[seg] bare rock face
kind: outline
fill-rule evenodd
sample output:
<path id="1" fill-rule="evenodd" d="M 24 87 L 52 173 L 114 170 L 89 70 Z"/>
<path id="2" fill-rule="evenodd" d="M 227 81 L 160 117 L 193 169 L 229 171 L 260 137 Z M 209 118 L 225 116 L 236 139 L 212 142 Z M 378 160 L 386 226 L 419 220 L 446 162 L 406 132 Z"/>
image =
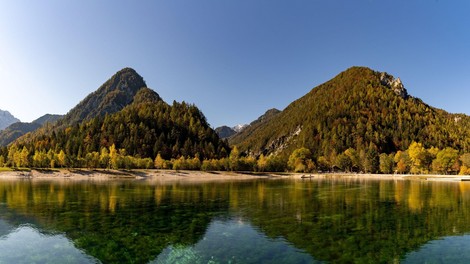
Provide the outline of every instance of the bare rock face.
<path id="1" fill-rule="evenodd" d="M 7 111 L 0 110 L 0 130 L 2 130 L 9 126 L 10 125 L 17 122 L 20 122 L 20 120 L 16 118 L 10 113 Z"/>
<path id="2" fill-rule="evenodd" d="M 395 78 L 391 75 L 385 72 L 382 72 L 380 78 L 382 85 L 386 86 L 393 90 L 397 95 L 405 99 L 409 97 L 408 93 L 400 79 L 401 78 Z"/>

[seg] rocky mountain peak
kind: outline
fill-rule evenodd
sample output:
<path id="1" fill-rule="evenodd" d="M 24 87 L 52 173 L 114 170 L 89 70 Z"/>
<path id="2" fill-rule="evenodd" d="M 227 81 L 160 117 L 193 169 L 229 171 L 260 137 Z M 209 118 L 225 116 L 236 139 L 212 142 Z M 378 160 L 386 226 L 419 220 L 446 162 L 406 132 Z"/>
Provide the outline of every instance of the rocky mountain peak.
<path id="1" fill-rule="evenodd" d="M 147 86 L 143 78 L 132 68 L 124 68 L 117 72 L 94 92 L 90 94 L 67 114 L 61 122 L 65 125 L 69 125 L 73 124 L 96 117 L 114 113 L 119 111 L 134 101 L 134 97 L 139 91 Z"/>
<path id="2" fill-rule="evenodd" d="M 400 78 L 395 78 L 391 75 L 383 71 L 380 75 L 380 80 L 382 84 L 383 85 L 391 89 L 399 96 L 405 99 L 409 96 L 407 91 L 404 86 Z"/>

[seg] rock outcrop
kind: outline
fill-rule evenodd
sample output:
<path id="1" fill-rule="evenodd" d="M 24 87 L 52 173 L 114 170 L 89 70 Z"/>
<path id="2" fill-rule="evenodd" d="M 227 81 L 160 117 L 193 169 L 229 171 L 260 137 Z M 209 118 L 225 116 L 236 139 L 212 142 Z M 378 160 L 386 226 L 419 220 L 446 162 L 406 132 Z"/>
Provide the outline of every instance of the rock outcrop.
<path id="1" fill-rule="evenodd" d="M 408 93 L 403 84 L 400 78 L 395 78 L 391 75 L 385 72 L 382 72 L 380 76 L 380 80 L 382 84 L 382 85 L 386 86 L 393 90 L 397 95 L 405 99 L 409 97 Z"/>

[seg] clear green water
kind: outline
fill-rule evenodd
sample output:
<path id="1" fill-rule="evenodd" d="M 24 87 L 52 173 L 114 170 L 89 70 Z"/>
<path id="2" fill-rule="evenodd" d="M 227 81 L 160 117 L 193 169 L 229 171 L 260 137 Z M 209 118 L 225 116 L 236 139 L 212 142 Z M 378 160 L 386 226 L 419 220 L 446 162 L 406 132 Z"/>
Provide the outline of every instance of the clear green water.
<path id="1" fill-rule="evenodd" d="M 455 183 L 412 181 L 392 181 L 318 180 L 271 180 L 265 179 L 233 182 L 214 182 L 197 184 L 175 183 L 164 185 L 142 181 L 92 182 L 9 180 L 0 180 L 0 263 L 470 263 L 470 182 Z"/>

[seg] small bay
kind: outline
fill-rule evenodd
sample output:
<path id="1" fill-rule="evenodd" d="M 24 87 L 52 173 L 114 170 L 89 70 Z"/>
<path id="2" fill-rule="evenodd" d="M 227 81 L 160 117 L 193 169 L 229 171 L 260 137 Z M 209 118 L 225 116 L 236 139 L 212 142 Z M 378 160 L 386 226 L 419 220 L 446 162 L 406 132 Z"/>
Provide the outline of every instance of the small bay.
<path id="1" fill-rule="evenodd" d="M 58 180 L 0 179 L 0 263 L 254 263 L 441 263 L 449 261 L 465 263 L 470 261 L 470 254 L 456 255 L 467 247 L 470 240 L 470 184 L 466 182 L 432 182 L 416 180 L 371 180 L 336 178 L 315 179 L 259 179 L 236 181 L 212 181 L 199 183 L 180 181 L 164 183 L 140 180 L 90 181 Z"/>

